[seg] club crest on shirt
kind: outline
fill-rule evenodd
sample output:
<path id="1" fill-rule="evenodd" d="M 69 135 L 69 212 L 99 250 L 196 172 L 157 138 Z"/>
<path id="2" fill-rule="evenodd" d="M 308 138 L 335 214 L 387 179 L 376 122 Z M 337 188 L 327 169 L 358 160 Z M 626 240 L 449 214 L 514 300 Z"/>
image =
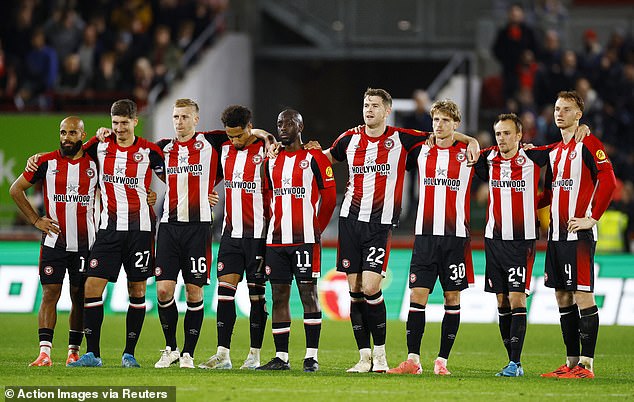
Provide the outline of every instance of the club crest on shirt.
<path id="1" fill-rule="evenodd" d="M 390 138 L 389 138 L 385 140 L 384 145 L 385 149 L 389 150 L 393 148 L 394 146 L 394 141 Z"/>
<path id="2" fill-rule="evenodd" d="M 577 152 L 574 150 L 570 152 L 568 156 L 569 159 L 572 160 L 577 157 Z"/>
<path id="3" fill-rule="evenodd" d="M 461 163 L 465 161 L 466 159 L 466 154 L 463 152 L 459 152 L 456 156 L 456 160 Z"/>
<path id="4" fill-rule="evenodd" d="M 309 161 L 304 159 L 300 161 L 299 166 L 302 169 L 306 169 L 308 168 L 310 164 Z"/>
<path id="5" fill-rule="evenodd" d="M 195 141 L 193 145 L 194 149 L 199 150 L 203 148 L 203 143 L 201 141 L 197 140 L 198 141 Z"/>
<path id="6" fill-rule="evenodd" d="M 46 266 L 43 270 L 46 275 L 49 276 L 53 274 L 54 270 L 52 266 Z"/>
<path id="7" fill-rule="evenodd" d="M 90 168 L 87 168 L 86 171 L 86 175 L 91 178 L 95 176 L 95 172 L 94 169 Z"/>
<path id="8" fill-rule="evenodd" d="M 263 157 L 261 155 L 257 154 L 252 157 L 252 163 L 256 165 L 262 163 L 263 159 Z"/>
<path id="9" fill-rule="evenodd" d="M 327 177 L 331 178 L 332 176 L 333 178 L 333 171 L 331 166 L 328 166 L 325 171 Z"/>
<path id="10" fill-rule="evenodd" d="M 606 159 L 606 155 L 604 151 L 602 150 L 597 150 L 595 154 L 598 160 L 602 160 Z"/>
<path id="11" fill-rule="evenodd" d="M 139 152 L 137 152 L 133 154 L 133 159 L 137 162 L 139 162 L 143 160 L 143 155 Z"/>
<path id="12" fill-rule="evenodd" d="M 526 158 L 524 156 L 520 155 L 515 159 L 515 163 L 519 166 L 523 166 L 525 164 L 526 160 Z"/>

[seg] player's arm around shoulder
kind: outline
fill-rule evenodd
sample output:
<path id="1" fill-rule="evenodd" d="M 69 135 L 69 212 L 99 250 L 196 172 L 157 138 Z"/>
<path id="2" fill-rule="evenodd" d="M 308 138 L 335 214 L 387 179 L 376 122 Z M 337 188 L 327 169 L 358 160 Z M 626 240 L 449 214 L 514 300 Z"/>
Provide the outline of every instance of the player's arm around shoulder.
<path id="1" fill-rule="evenodd" d="M 473 166 L 474 172 L 477 177 L 484 182 L 488 182 L 489 178 L 489 155 L 498 148 L 495 146 L 490 146 L 480 151 L 480 157 Z"/>
<path id="2" fill-rule="evenodd" d="M 456 141 L 466 144 L 467 146 L 466 155 L 467 153 L 468 166 L 473 166 L 478 160 L 480 156 L 480 151 L 481 151 L 479 143 L 475 138 L 467 135 L 460 132 L 454 132 L 454 137 Z"/>

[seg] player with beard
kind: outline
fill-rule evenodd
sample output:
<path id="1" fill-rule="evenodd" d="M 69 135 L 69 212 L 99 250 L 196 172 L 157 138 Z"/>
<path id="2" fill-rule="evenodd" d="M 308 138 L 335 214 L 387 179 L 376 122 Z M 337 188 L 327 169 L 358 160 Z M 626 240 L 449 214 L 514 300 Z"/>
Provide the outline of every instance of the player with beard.
<path id="1" fill-rule="evenodd" d="M 34 173 L 26 171 L 11 185 L 10 194 L 29 222 L 42 232 L 41 248 L 39 266 L 40 281 L 42 285 L 42 298 L 38 316 L 39 330 L 40 356 L 29 366 L 52 366 L 51 349 L 57 316 L 56 307 L 61 294 L 63 280 L 67 270 L 69 275 L 72 306 L 69 317 L 69 340 L 67 364 L 80 359 L 78 354 L 83 335 L 84 279 L 82 273 L 85 271 L 89 250 L 95 240 L 94 204 L 97 181 L 97 166 L 93 159 L 82 150 L 82 143 L 86 135 L 83 122 L 79 117 L 70 116 L 60 122 L 60 149 L 40 156 Z M 42 180 L 46 215 L 40 217 L 25 197 L 25 190 Z"/>

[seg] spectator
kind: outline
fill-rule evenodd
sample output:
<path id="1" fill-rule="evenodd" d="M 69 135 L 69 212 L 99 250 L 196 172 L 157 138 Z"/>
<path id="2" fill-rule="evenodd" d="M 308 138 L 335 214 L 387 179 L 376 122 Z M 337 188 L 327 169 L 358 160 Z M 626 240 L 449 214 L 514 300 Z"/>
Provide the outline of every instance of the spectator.
<path id="1" fill-rule="evenodd" d="M 19 60 L 24 61 L 31 46 L 31 39 L 33 34 L 33 30 L 34 20 L 33 22 L 34 7 L 27 4 L 20 5 L 16 12 L 14 19 L 14 26 L 9 30 L 5 36 L 6 46 L 6 52 Z M 9 36 L 10 33 L 10 40 L 6 41 Z"/>
<path id="2" fill-rule="evenodd" d="M 157 27 L 155 34 L 155 38 L 153 48 L 150 54 L 149 59 L 154 69 L 154 73 L 157 80 L 162 80 L 168 71 L 178 72 L 181 54 L 180 50 L 171 42 L 171 33 L 169 27 L 162 25 Z"/>
<path id="3" fill-rule="evenodd" d="M 18 84 L 17 75 L 13 58 L 4 51 L 3 43 L 0 39 L 0 100 L 5 100 L 9 98 L 13 99 Z"/>
<path id="4" fill-rule="evenodd" d="M 493 48 L 493 53 L 502 66 L 502 70 L 504 86 L 504 95 L 506 99 L 510 98 L 514 95 L 518 88 L 517 75 L 517 66 L 520 60 L 520 56 L 524 50 L 530 50 L 535 54 L 537 51 L 537 45 L 536 36 L 534 30 L 524 23 L 524 13 L 523 9 L 520 5 L 516 4 L 510 7 L 508 11 L 508 21 L 506 25 L 498 31 Z"/>
<path id="5" fill-rule="evenodd" d="M 55 50 L 59 60 L 65 60 L 66 56 L 77 51 L 82 39 L 83 31 L 85 24 L 84 22 L 73 9 L 58 9 L 54 11 L 53 15 L 45 24 L 43 28 L 48 42 Z"/>
<path id="6" fill-rule="evenodd" d="M 54 49 L 46 45 L 44 33 L 42 29 L 36 29 L 32 36 L 32 49 L 27 55 L 26 59 L 24 83 L 18 92 L 16 99 L 16 106 L 20 109 L 31 104 L 33 101 L 37 101 L 38 105 L 41 109 L 46 109 L 50 104 L 45 97 L 45 93 L 53 89 L 57 79 L 58 69 L 58 60 L 57 55 Z"/>
<path id="7" fill-rule="evenodd" d="M 59 81 L 56 87 L 56 92 L 60 94 L 77 96 L 77 95 L 81 94 L 88 84 L 88 78 L 81 70 L 80 57 L 78 54 L 74 53 L 66 56 L 63 63 L 62 71 L 60 75 Z"/>
<path id="8" fill-rule="evenodd" d="M 158 6 L 155 13 L 155 24 L 160 25 L 165 25 L 169 27 L 171 32 L 176 32 L 180 25 L 181 27 L 183 22 L 188 21 L 193 25 L 193 21 L 186 17 L 187 11 L 187 7 L 180 5 L 178 0 L 158 0 Z"/>
<path id="9" fill-rule="evenodd" d="M 584 77 L 580 77 L 577 81 L 575 87 L 576 92 L 584 99 L 584 111 L 583 115 L 584 123 L 590 127 L 594 134 L 601 138 L 603 133 L 602 116 L 603 102 L 598 96 L 597 92 L 593 89 L 589 80 Z"/>
<path id="10" fill-rule="evenodd" d="M 430 114 L 430 109 L 431 103 L 427 92 L 421 89 L 418 89 L 413 92 L 412 99 L 415 101 L 416 107 L 415 111 L 404 118 L 402 123 L 402 127 L 415 129 L 426 132 L 430 132 L 433 131 L 432 124 L 432 120 Z"/>
<path id="11" fill-rule="evenodd" d="M 567 25 L 568 14 L 567 10 L 560 0 L 537 0 L 533 9 L 536 27 L 543 34 L 551 30 L 553 30 L 558 33 L 558 36 L 565 34 Z"/>
<path id="12" fill-rule="evenodd" d="M 139 106 L 147 104 L 149 92 L 156 83 L 155 78 L 154 71 L 150 62 L 147 58 L 140 58 L 135 61 L 133 76 L 134 76 L 134 81 L 133 94 L 136 102 Z"/>
<path id="13" fill-rule="evenodd" d="M 134 84 L 133 71 L 135 59 L 131 48 L 132 40 L 132 35 L 128 32 L 120 32 L 115 43 L 114 50 L 116 57 L 116 68 L 120 73 L 120 82 L 119 80 L 120 89 L 126 91 L 131 89 Z"/>
<path id="14" fill-rule="evenodd" d="M 189 20 L 184 20 L 181 24 L 178 31 L 178 36 L 176 40 L 176 44 L 183 54 L 190 46 L 194 39 L 194 30 L 195 26 L 193 22 Z"/>
<path id="15" fill-rule="evenodd" d="M 111 17 L 111 22 L 115 31 L 120 31 L 131 32 L 136 29 L 139 32 L 148 32 L 153 22 L 153 13 L 150 1 L 148 0 L 127 0 L 123 1 L 119 1 L 117 6 L 112 10 Z M 132 26 L 137 23 L 137 27 Z"/>
<path id="16" fill-rule="evenodd" d="M 554 30 L 547 30 L 544 35 L 543 43 L 538 56 L 539 61 L 547 71 L 555 71 L 559 68 L 562 55 L 560 36 L 558 32 Z"/>
<path id="17" fill-rule="evenodd" d="M 534 88 L 535 84 L 535 78 L 538 69 L 538 65 L 535 59 L 533 52 L 527 49 L 522 52 L 519 65 L 518 63 L 517 71 L 519 88 L 520 89 L 526 89 L 532 92 Z"/>
<path id="18" fill-rule="evenodd" d="M 586 76 L 591 76 L 594 70 L 595 72 L 600 61 L 603 49 L 594 30 L 590 29 L 586 29 L 583 34 L 582 40 L 583 42 L 583 49 L 578 58 L 581 71 Z"/>
<path id="19" fill-rule="evenodd" d="M 553 80 L 555 93 L 553 95 L 554 98 L 559 91 L 570 90 L 575 87 L 577 79 L 581 77 L 577 65 L 577 58 L 575 52 L 571 50 L 567 50 L 563 52 L 561 60 L 561 68 L 559 74 L 555 74 Z"/>
<path id="20" fill-rule="evenodd" d="M 91 88 L 98 93 L 116 91 L 120 86 L 120 74 L 116 67 L 116 55 L 112 52 L 108 52 L 101 55 L 98 69 L 94 75 L 92 81 Z"/>
<path id="21" fill-rule="evenodd" d="M 98 46 L 98 34 L 96 26 L 92 24 L 87 24 L 83 33 L 83 40 L 77 52 L 80 62 L 80 70 L 86 77 L 91 78 L 96 66 L 100 50 Z"/>

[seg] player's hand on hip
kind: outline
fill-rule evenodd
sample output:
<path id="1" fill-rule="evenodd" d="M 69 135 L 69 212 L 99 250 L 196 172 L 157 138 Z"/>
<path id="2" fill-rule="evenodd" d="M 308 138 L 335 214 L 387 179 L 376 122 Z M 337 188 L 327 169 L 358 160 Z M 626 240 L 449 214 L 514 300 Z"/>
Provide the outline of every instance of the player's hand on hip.
<path id="1" fill-rule="evenodd" d="M 47 217 L 40 217 L 32 224 L 37 228 L 49 236 L 53 234 L 60 234 L 61 230 L 58 222 Z"/>
<path id="2" fill-rule="evenodd" d="M 97 139 L 101 142 L 104 142 L 106 137 L 110 136 L 112 133 L 113 132 L 109 129 L 104 127 L 101 127 L 97 130 L 96 135 Z"/>
<path id="3" fill-rule="evenodd" d="M 39 159 L 42 154 L 38 153 L 31 156 L 27 159 L 27 163 L 25 169 L 26 172 L 34 172 L 38 169 L 38 165 L 37 163 Z"/>
<path id="4" fill-rule="evenodd" d="M 213 191 L 208 196 L 208 201 L 210 205 L 210 206 L 215 207 L 213 206 L 217 205 L 220 200 L 219 194 L 215 190 Z"/>
<path id="5" fill-rule="evenodd" d="M 150 189 L 148 189 L 147 194 L 147 202 L 149 206 L 153 206 L 156 204 L 157 198 L 157 193 L 153 191 Z"/>
<path id="6" fill-rule="evenodd" d="M 589 216 L 587 217 L 578 218 L 574 217 L 568 221 L 568 226 L 567 230 L 572 233 L 575 233 L 580 230 L 587 230 L 592 228 L 597 222 L 596 220 Z"/>
<path id="7" fill-rule="evenodd" d="M 591 133 L 590 128 L 585 124 L 580 124 L 575 130 L 575 134 L 574 138 L 577 143 L 582 142 L 585 137 L 590 135 Z"/>

